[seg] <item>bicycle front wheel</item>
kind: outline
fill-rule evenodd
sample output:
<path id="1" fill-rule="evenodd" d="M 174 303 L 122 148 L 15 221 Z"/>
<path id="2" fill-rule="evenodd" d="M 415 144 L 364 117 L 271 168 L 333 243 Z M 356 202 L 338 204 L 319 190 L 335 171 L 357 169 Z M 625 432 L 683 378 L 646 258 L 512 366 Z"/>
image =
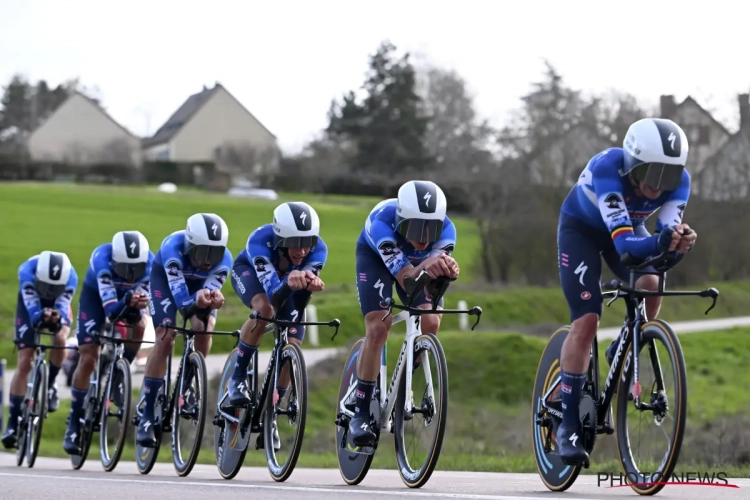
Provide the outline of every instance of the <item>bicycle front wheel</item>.
<path id="1" fill-rule="evenodd" d="M 445 432 L 448 406 L 448 375 L 447 364 L 442 346 L 437 337 L 428 333 L 416 338 L 414 344 L 414 366 L 404 366 L 395 405 L 394 432 L 395 449 L 401 478 L 405 485 L 411 488 L 419 488 L 427 483 L 437 464 Z M 411 402 L 412 410 L 407 414 L 405 410 L 405 403 L 412 394 L 420 395 Z M 413 370 L 411 387 L 407 388 L 406 380 L 407 370 Z M 432 437 L 423 436 L 422 431 L 432 428 Z M 427 452 L 419 453 L 415 449 L 423 445 Z M 413 456 L 409 457 L 409 449 L 413 449 Z"/>
<path id="2" fill-rule="evenodd" d="M 189 475 L 197 460 L 201 448 L 207 408 L 207 373 L 205 359 L 202 353 L 198 351 L 192 351 L 188 356 L 182 370 L 182 391 L 177 395 L 171 418 L 172 425 L 173 462 L 177 474 L 183 477 Z M 180 391 L 180 383 L 178 379 L 174 391 Z M 188 457 L 183 457 L 183 449 L 188 449 Z M 193 443 L 183 447 L 183 443 L 190 443 L 191 439 Z"/>
<path id="3" fill-rule="evenodd" d="M 284 397 L 278 400 L 278 412 L 274 412 L 274 403 L 278 393 L 274 391 L 267 399 L 264 417 L 264 447 L 266 451 L 269 473 L 276 482 L 283 482 L 291 476 L 299 456 L 301 449 L 304 435 L 307 407 L 307 390 L 308 382 L 306 368 L 302 351 L 298 345 L 291 343 L 282 348 L 279 363 L 279 374 L 285 371 L 289 374 L 290 384 Z M 279 437 L 280 450 L 289 449 L 288 457 L 280 462 L 274 447 L 274 439 L 276 433 Z M 279 431 L 279 427 L 286 422 L 291 428 L 288 432 Z"/>
<path id="4" fill-rule="evenodd" d="M 100 429 L 100 458 L 105 471 L 110 472 L 115 469 L 123 451 L 130 419 L 130 410 L 132 395 L 130 366 L 126 359 L 121 358 L 116 360 L 111 371 L 111 382 L 108 386 L 103 399 L 103 406 L 101 410 Z M 112 425 L 109 424 L 112 417 Z"/>
<path id="5" fill-rule="evenodd" d="M 652 495 L 659 492 L 672 475 L 678 460 L 686 424 L 688 388 L 685 361 L 678 338 L 669 325 L 662 320 L 652 320 L 642 325 L 638 356 L 639 372 L 639 384 L 634 383 L 634 363 L 632 343 L 625 356 L 617 391 L 616 426 L 619 456 L 624 474 L 628 477 L 631 488 L 640 495 Z M 644 408 L 638 409 L 633 403 L 634 397 L 640 394 Z M 640 436 L 650 423 L 653 436 Z M 638 436 L 631 440 L 630 430 Z M 650 371 L 654 374 L 645 378 Z"/>
<path id="6" fill-rule="evenodd" d="M 27 423 L 26 452 L 27 464 L 29 468 L 33 467 L 38 453 L 42 432 L 45 417 L 46 419 L 48 399 L 48 371 L 46 363 L 41 362 L 37 365 L 35 379 L 32 392 L 32 399 L 29 403 L 29 410 Z"/>

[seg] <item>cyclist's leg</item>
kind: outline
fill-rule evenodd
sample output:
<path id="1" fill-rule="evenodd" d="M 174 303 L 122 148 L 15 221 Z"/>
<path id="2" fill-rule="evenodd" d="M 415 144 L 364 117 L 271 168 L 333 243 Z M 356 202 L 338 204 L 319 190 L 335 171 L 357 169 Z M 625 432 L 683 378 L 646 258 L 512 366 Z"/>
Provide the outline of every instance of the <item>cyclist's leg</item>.
<path id="1" fill-rule="evenodd" d="M 238 355 L 230 381 L 228 389 L 229 395 L 228 399 L 231 406 L 245 406 L 251 402 L 251 396 L 245 382 L 249 365 L 263 338 L 263 335 L 267 322 L 258 320 L 255 329 L 256 321 L 248 318 L 241 328 L 240 340 L 238 344 Z M 248 308 L 258 312 L 262 316 L 268 318 L 272 317 L 274 312 L 264 289 L 257 276 L 255 268 L 245 259 L 238 258 L 235 262 L 231 273 L 232 277 L 231 281 L 233 289 L 244 305 Z"/>
<path id="2" fill-rule="evenodd" d="M 146 447 L 155 447 L 156 439 L 153 427 L 155 402 L 164 382 L 167 366 L 167 359 L 173 348 L 174 342 L 174 332 L 158 325 L 165 324 L 170 324 L 174 325 L 176 316 L 176 305 L 169 286 L 165 270 L 162 266 L 153 265 L 150 277 L 151 292 L 150 303 L 150 313 L 155 327 L 155 335 L 154 344 L 149 353 L 146 364 L 143 383 L 143 390 L 145 401 L 145 408 L 137 430 L 136 440 L 139 445 Z"/>
<path id="3" fill-rule="evenodd" d="M 424 333 L 438 334 L 442 318 L 442 314 L 429 314 L 421 316 L 421 331 Z M 432 309 L 431 299 L 428 299 L 424 290 L 421 290 L 413 302 L 415 306 L 421 309 Z M 406 303 L 408 298 L 406 292 L 396 283 L 396 290 L 399 297 L 402 302 Z M 413 369 L 417 369 L 420 365 L 422 360 L 422 353 L 418 358 L 414 360 L 414 364 Z M 444 309 L 444 299 L 442 296 L 438 304 L 437 309 Z"/>
<path id="4" fill-rule="evenodd" d="M 142 341 L 147 327 L 147 316 L 144 308 L 140 312 L 140 318 L 138 322 L 133 325 L 132 332 L 132 339 L 136 341 Z M 124 348 L 123 357 L 132 365 L 141 347 L 141 343 L 136 343 L 124 342 Z M 127 337 L 128 333 L 128 328 L 122 328 L 121 333 L 123 337 Z"/>
<path id="5" fill-rule="evenodd" d="M 9 395 L 9 413 L 7 425 L 1 439 L 3 445 L 6 449 L 15 448 L 17 440 L 16 430 L 19 418 L 21 414 L 21 407 L 26 393 L 26 389 L 35 351 L 28 346 L 34 342 L 34 330 L 20 292 L 18 296 L 15 327 L 15 342 L 18 350 L 17 367 L 11 380 Z"/>
<path id="6" fill-rule="evenodd" d="M 212 335 L 196 335 L 194 346 L 196 350 L 200 352 L 205 356 L 209 355 L 212 342 Z M 208 317 L 205 327 L 205 331 L 210 332 L 214 332 L 218 310 L 212 309 Z M 202 320 L 194 316 L 190 320 L 191 329 L 198 331 L 204 331 L 204 324 Z M 194 293 L 193 289 L 190 293 Z"/>
<path id="7" fill-rule="evenodd" d="M 365 322 L 365 340 L 359 352 L 357 370 L 358 385 L 355 394 L 355 413 L 349 424 L 349 433 L 354 444 L 358 446 L 367 446 L 373 443 L 375 436 L 369 425 L 370 405 L 380 367 L 383 346 L 386 342 L 392 321 L 390 316 L 383 322 L 384 311 L 379 302 L 392 296 L 393 279 L 389 271 L 378 255 L 368 246 L 358 243 L 356 249 L 356 279 L 359 303 Z"/>
<path id="8" fill-rule="evenodd" d="M 73 376 L 73 380 L 71 388 L 71 405 L 67 428 L 64 436 L 63 445 L 64 450 L 70 454 L 80 454 L 80 420 L 82 416 L 84 403 L 90 384 L 90 377 L 95 370 L 99 355 L 99 344 L 94 336 L 101 332 L 105 322 L 105 315 L 99 291 L 84 285 L 81 291 L 76 329 L 76 333 L 79 349 L 79 361 Z"/>
<path id="9" fill-rule="evenodd" d="M 279 312 L 278 318 L 281 320 L 295 322 L 306 322 L 306 310 L 301 306 L 307 303 L 312 292 L 303 290 L 293 292 L 289 300 L 284 305 Z M 299 325 L 288 328 L 288 342 L 301 346 L 305 336 L 305 325 Z M 279 375 L 278 387 L 279 399 L 283 398 L 290 383 L 290 376 L 288 366 L 286 364 Z"/>
<path id="10" fill-rule="evenodd" d="M 561 369 L 561 396 L 563 419 L 557 434 L 560 455 L 563 459 L 576 463 L 581 463 L 588 457 L 583 447 L 580 438 L 579 406 L 582 388 L 588 367 L 590 347 L 596 334 L 602 310 L 602 298 L 600 286 L 601 272 L 601 260 L 598 237 L 569 216 L 562 213 L 558 230 L 558 260 L 561 285 L 570 310 L 571 328 L 563 344 L 560 357 Z"/>
<path id="11" fill-rule="evenodd" d="M 620 261 L 620 256 L 612 242 L 609 247 L 602 253 L 605 261 L 612 272 L 621 280 L 627 283 L 630 276 L 630 272 Z M 642 289 L 652 291 L 658 290 L 658 275 L 645 273 L 656 271 L 653 267 L 648 267 L 642 272 L 636 273 L 636 287 Z M 662 297 L 648 297 L 645 299 L 646 311 L 647 318 L 653 318 L 657 317 L 661 305 Z M 611 366 L 617 346 L 622 333 L 615 338 L 605 352 L 605 356 L 608 362 Z M 644 225 L 640 224 L 632 228 L 635 236 L 646 237 L 650 236 Z"/>

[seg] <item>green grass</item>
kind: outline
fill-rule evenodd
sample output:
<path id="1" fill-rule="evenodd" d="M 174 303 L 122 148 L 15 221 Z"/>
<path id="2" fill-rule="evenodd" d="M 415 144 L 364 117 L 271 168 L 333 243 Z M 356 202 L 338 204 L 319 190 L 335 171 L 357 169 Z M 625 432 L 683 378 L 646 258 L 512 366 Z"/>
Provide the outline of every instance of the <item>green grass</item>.
<path id="1" fill-rule="evenodd" d="M 461 332 L 444 332 L 439 335 L 448 360 L 450 393 L 448 427 L 438 466 L 441 470 L 472 470 L 506 472 L 535 472 L 531 449 L 529 405 L 537 364 L 545 343 L 544 339 L 518 334 L 477 334 L 469 342 Z M 741 423 L 750 409 L 750 373 L 746 364 L 750 356 L 750 327 L 731 330 L 684 335 L 680 338 L 687 364 L 689 395 L 688 426 L 678 470 L 712 467 L 727 471 L 733 476 L 750 477 L 748 462 L 728 457 L 717 440 L 720 432 L 726 442 L 739 442 L 748 438 L 747 423 Z M 334 409 L 344 360 L 340 358 L 321 363 L 309 369 L 309 398 L 305 438 L 299 466 L 336 467 L 334 451 Z M 64 401 L 59 412 L 50 416 L 45 424 L 42 454 L 50 456 L 65 456 L 61 446 L 68 404 Z M 599 436 L 590 471 L 619 470 L 613 437 Z M 373 465 L 379 468 L 395 468 L 392 439 L 389 435 L 384 437 Z M 213 429 L 209 422 L 214 413 L 211 408 L 199 462 L 213 464 Z M 390 338 L 388 345 L 389 371 L 394 367 L 401 339 Z M 263 451 L 250 450 L 245 461 L 246 465 L 265 466 Z M 160 452 L 160 461 L 168 463 L 171 459 L 169 444 L 166 440 Z M 133 460 L 133 448 L 125 449 L 123 460 Z M 99 453 L 92 447 L 91 458 L 97 461 Z M 602 355 L 607 343 L 599 347 Z M 212 386 L 217 387 L 218 381 L 213 379 Z M 128 439 L 133 442 L 132 428 Z"/>

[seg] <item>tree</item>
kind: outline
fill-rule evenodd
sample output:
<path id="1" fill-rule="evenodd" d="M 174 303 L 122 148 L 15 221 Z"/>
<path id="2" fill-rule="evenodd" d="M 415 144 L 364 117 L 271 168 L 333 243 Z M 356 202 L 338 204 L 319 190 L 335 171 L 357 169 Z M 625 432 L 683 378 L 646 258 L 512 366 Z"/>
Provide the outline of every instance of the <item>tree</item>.
<path id="1" fill-rule="evenodd" d="M 400 58 L 395 57 L 396 47 L 389 42 L 383 42 L 374 55 L 370 57 L 368 74 L 362 88 L 365 94 L 364 99 L 359 100 L 352 90 L 344 96 L 341 102 L 333 102 L 328 114 L 329 124 L 326 131 L 330 139 L 353 144 L 356 149 L 349 166 L 353 173 L 384 174 L 392 178 L 406 173 L 415 174 L 424 172 L 431 162 L 424 145 L 424 141 L 428 120 L 421 112 L 421 100 L 415 90 L 415 72 L 407 53 Z"/>

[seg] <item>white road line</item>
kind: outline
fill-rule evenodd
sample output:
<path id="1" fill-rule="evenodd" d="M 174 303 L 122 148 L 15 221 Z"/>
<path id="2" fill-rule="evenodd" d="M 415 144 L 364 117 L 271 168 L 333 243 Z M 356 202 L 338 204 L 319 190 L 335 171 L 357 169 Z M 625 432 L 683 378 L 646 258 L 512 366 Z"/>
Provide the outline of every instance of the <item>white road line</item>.
<path id="1" fill-rule="evenodd" d="M 358 495 L 368 495 L 418 497 L 459 498 L 482 500 L 550 500 L 550 496 L 544 497 L 496 495 L 468 494 L 435 492 L 407 490 L 402 491 L 366 489 L 344 486 L 337 488 L 292 486 L 286 485 L 262 485 L 238 483 L 230 483 L 221 481 L 211 482 L 167 480 L 124 479 L 108 478 L 96 478 L 84 476 L 76 476 L 6 473 L 0 472 L 0 476 L 26 478 L 40 478 L 58 480 L 72 480 L 96 482 L 103 482 L 174 485 L 185 486 L 200 486 L 224 488 L 257 489 L 291 491 L 314 493 L 348 493 Z M 565 496 L 566 500 L 586 500 L 582 498 Z"/>

